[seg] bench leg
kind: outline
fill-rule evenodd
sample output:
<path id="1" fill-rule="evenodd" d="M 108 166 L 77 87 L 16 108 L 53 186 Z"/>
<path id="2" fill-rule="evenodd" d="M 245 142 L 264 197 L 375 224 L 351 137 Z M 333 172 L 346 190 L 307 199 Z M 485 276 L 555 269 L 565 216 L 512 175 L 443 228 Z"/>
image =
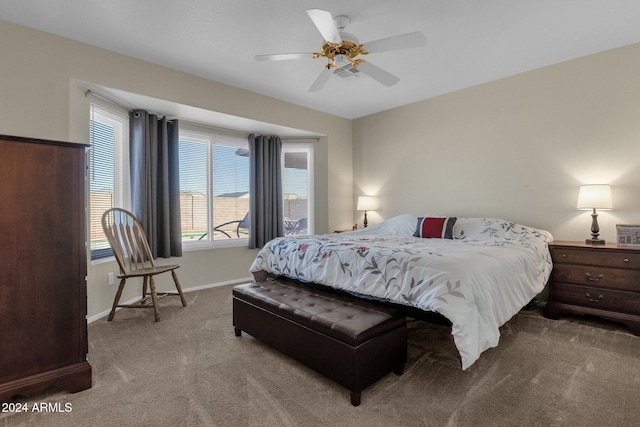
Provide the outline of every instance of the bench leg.
<path id="1" fill-rule="evenodd" d="M 238 328 L 234 328 L 235 334 L 235 336 L 240 337 L 241 335 L 241 330 Z"/>
<path id="2" fill-rule="evenodd" d="M 361 392 L 351 392 L 350 394 L 351 404 L 354 406 L 359 406 L 361 402 Z"/>

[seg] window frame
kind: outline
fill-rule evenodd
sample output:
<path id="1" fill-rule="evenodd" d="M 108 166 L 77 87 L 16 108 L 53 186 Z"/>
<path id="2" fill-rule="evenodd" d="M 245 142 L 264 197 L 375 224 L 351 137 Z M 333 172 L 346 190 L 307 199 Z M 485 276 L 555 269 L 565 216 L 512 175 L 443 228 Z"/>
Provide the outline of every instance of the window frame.
<path id="1" fill-rule="evenodd" d="M 91 100 L 89 104 L 89 140 L 92 145 L 87 152 L 86 202 L 87 206 L 88 257 L 93 264 L 113 259 L 113 253 L 110 246 L 93 249 L 92 244 L 92 223 L 99 224 L 95 226 L 101 229 L 101 213 L 98 218 L 93 218 L 91 200 L 91 183 L 94 170 L 94 128 L 91 123 L 96 121 L 114 128 L 113 165 L 113 206 L 130 210 L 131 202 L 129 172 L 129 112 L 123 108 L 95 100 Z"/>
<path id="2" fill-rule="evenodd" d="M 214 197 L 213 195 L 215 184 L 212 177 L 213 173 L 214 152 L 213 145 L 224 145 L 239 148 L 248 149 L 248 140 L 235 133 L 222 131 L 201 126 L 185 124 L 181 123 L 179 131 L 179 140 L 187 139 L 196 142 L 207 142 L 207 192 L 206 196 L 207 200 L 207 227 L 211 229 L 214 219 Z M 247 247 L 249 239 L 245 237 L 226 239 L 212 239 L 208 237 L 206 240 L 195 240 L 197 241 L 182 240 L 183 250 L 184 252 L 192 251 L 236 247 Z M 234 139 L 243 140 L 247 144 L 216 144 L 216 138 L 225 139 Z"/>
<path id="3" fill-rule="evenodd" d="M 314 143 L 308 142 L 299 142 L 292 140 L 291 142 L 287 141 L 283 141 L 281 153 L 282 159 L 281 163 L 282 167 L 281 173 L 284 175 L 285 165 L 284 157 L 286 153 L 297 153 L 304 152 L 307 156 L 307 171 L 308 175 L 307 202 L 308 215 L 307 220 L 307 235 L 311 235 L 314 234 L 315 221 L 314 218 L 314 168 Z M 283 185 L 284 183 L 284 176 L 283 177 Z"/>

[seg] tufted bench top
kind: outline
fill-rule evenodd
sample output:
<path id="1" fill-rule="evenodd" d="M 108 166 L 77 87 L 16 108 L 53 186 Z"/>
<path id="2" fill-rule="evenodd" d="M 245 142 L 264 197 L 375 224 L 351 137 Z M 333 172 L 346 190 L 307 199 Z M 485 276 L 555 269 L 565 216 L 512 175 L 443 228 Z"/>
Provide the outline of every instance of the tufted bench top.
<path id="1" fill-rule="evenodd" d="M 357 346 L 375 337 L 405 324 L 406 320 L 404 315 L 398 310 L 381 306 L 346 295 L 330 293 L 301 284 L 278 280 L 265 281 L 235 286 L 233 290 L 233 295 L 238 298 L 314 330 L 353 346 Z"/>

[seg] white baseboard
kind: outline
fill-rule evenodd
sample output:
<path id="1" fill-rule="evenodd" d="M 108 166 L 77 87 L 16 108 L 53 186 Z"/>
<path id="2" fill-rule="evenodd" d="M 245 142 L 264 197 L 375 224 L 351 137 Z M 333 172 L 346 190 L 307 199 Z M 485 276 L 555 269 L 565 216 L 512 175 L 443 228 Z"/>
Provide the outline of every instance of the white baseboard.
<path id="1" fill-rule="evenodd" d="M 234 280 L 210 284 L 187 288 L 183 288 L 183 293 L 191 292 L 196 291 L 217 287 L 243 283 L 252 282 L 254 278 L 249 277 L 247 278 Z M 87 316 L 87 322 L 88 324 L 100 319 L 108 315 L 112 310 L 108 309 L 92 316 Z M 132 299 L 122 303 L 123 304 L 130 304 L 134 303 L 139 300 L 140 297 L 136 297 Z M 116 309 L 120 311 L 120 308 Z"/>
<path id="2" fill-rule="evenodd" d="M 193 287 L 187 289 L 183 289 L 183 292 L 188 292 L 197 291 L 210 288 L 230 285 L 235 284 L 245 283 L 254 281 L 253 277 L 247 277 L 247 278 L 231 280 L 229 281 L 221 282 Z"/>

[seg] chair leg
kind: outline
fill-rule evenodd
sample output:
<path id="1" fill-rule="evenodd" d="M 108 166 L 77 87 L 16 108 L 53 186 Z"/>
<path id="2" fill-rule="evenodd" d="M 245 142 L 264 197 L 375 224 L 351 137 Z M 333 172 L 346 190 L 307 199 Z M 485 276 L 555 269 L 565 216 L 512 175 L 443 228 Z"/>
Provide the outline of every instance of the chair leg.
<path id="1" fill-rule="evenodd" d="M 115 296 L 113 304 L 112 309 L 108 317 L 108 321 L 112 321 L 113 318 L 120 299 L 123 291 L 126 280 L 126 278 L 122 278 L 120 282 L 118 290 Z"/>
<path id="2" fill-rule="evenodd" d="M 158 304 L 156 291 L 153 276 L 149 276 L 149 283 L 154 312 L 155 317 L 155 321 L 158 322 L 160 319 L 158 308 Z"/>
<path id="3" fill-rule="evenodd" d="M 146 276 L 143 277 L 142 294 L 142 300 L 144 300 L 147 296 L 148 277 Z"/>
<path id="4" fill-rule="evenodd" d="M 175 285 L 181 300 L 183 307 L 187 307 L 187 303 L 184 297 L 181 286 L 180 284 L 176 273 L 175 270 L 171 270 L 171 271 Z"/>

